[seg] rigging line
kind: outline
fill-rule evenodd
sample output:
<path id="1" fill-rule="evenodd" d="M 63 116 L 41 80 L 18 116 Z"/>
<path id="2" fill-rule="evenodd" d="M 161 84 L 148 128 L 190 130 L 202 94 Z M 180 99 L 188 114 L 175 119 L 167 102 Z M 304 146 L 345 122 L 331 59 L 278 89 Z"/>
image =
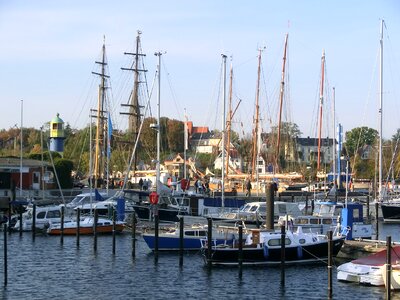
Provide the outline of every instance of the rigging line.
<path id="1" fill-rule="evenodd" d="M 141 122 L 139 128 L 138 132 L 134 146 L 129 162 L 124 179 L 123 185 L 120 190 L 124 190 L 128 181 L 128 178 L 135 155 L 138 143 L 140 139 L 140 135 L 143 127 L 144 122 Z M 148 98 L 145 109 L 144 115 L 148 114 L 147 113 L 150 109 L 150 102 L 154 86 L 155 86 L 157 77 L 157 71 L 156 73 L 152 85 L 151 91 Z M 157 182 L 156 185 L 158 184 Z"/>
<path id="2" fill-rule="evenodd" d="M 178 116 L 182 116 L 184 113 L 184 111 L 179 111 L 179 107 L 177 99 L 176 94 L 173 88 L 170 76 L 170 73 L 169 73 L 167 68 L 164 62 L 163 61 L 162 65 L 165 70 L 167 75 L 167 79 L 169 86 L 172 98 L 174 102 L 176 111 Z"/>
<path id="3" fill-rule="evenodd" d="M 369 103 L 371 98 L 372 90 L 372 83 L 374 79 L 374 75 L 376 74 L 377 66 L 378 68 L 379 56 L 379 46 L 376 55 L 375 63 L 371 76 L 370 86 L 368 91 L 367 98 L 367 102 L 365 106 L 364 107 L 364 111 L 361 124 L 365 124 L 367 122 L 365 122 L 367 114 L 367 108 L 369 107 Z M 356 146 L 356 148 L 357 150 L 360 145 L 361 141 L 361 136 L 362 130 L 360 131 L 360 135 L 358 138 Z M 355 165 L 356 159 L 358 154 L 356 150 L 355 151 L 355 153 L 353 153 L 354 157 L 353 161 L 353 165 Z"/>

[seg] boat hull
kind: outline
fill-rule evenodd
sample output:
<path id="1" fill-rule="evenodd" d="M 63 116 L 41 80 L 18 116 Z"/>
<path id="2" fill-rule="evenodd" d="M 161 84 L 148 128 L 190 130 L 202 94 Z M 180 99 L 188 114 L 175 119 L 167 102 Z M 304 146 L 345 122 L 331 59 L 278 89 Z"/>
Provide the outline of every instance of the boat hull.
<path id="1" fill-rule="evenodd" d="M 159 236 L 158 243 L 158 250 L 165 251 L 175 251 L 180 250 L 180 241 L 179 237 L 173 237 Z M 200 250 L 202 245 L 201 241 L 205 237 L 199 237 L 187 238 L 187 237 L 183 239 L 183 250 L 188 251 L 196 251 Z M 155 246 L 155 239 L 154 234 L 143 234 L 143 237 L 149 248 L 154 252 Z M 213 245 L 222 245 L 232 243 L 233 240 L 219 239 L 213 239 Z"/>
<path id="2" fill-rule="evenodd" d="M 285 246 L 285 263 L 290 264 L 302 263 L 319 262 L 326 260 L 328 255 L 328 241 L 322 241 L 322 242 L 314 244 L 299 246 Z M 243 265 L 275 265 L 281 263 L 281 247 L 276 247 L 272 248 L 268 247 L 244 246 L 242 253 L 242 261 Z M 222 265 L 238 265 L 239 249 L 236 247 L 227 247 L 223 248 L 213 247 L 211 251 L 211 263 L 215 265 L 221 264 Z M 344 237 L 333 240 L 333 255 L 336 256 L 340 250 L 344 242 Z M 208 248 L 203 248 L 204 257 L 208 258 Z"/>
<path id="3" fill-rule="evenodd" d="M 67 227 L 62 230 L 60 229 L 62 228 L 50 228 L 48 232 L 49 235 L 76 235 L 78 231 L 78 227 Z M 101 226 L 97 226 L 96 231 L 97 234 L 111 234 L 113 231 L 113 225 L 99 225 Z M 92 226 L 82 226 L 84 227 L 79 227 L 79 234 L 82 235 L 93 235 L 94 233 L 94 227 Z M 115 231 L 116 233 L 120 233 L 124 230 L 124 226 L 123 224 L 119 224 L 115 226 Z"/>
<path id="4" fill-rule="evenodd" d="M 381 207 L 383 218 L 385 223 L 400 223 L 400 205 L 396 205 L 382 204 Z"/>

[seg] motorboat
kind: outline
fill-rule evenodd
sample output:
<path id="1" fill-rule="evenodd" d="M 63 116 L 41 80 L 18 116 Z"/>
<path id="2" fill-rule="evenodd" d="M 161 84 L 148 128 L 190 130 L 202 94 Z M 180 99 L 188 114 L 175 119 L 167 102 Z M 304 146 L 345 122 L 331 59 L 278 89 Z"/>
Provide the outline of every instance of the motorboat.
<path id="1" fill-rule="evenodd" d="M 202 225 L 198 224 L 183 228 L 183 250 L 200 250 L 202 245 L 202 240 L 208 238 L 208 229 L 207 225 Z M 178 225 L 177 227 L 170 228 L 160 231 L 158 237 L 158 250 L 165 251 L 175 251 L 180 249 L 180 229 Z M 235 232 L 227 228 L 213 227 L 212 230 L 212 245 L 219 246 L 228 244 L 238 239 L 237 231 Z M 153 230 L 152 232 L 146 232 L 142 234 L 143 238 L 150 249 L 154 252 L 155 246 L 155 234 Z"/>
<path id="2" fill-rule="evenodd" d="M 76 235 L 79 227 L 79 234 L 84 235 L 91 235 L 95 233 L 95 227 L 94 216 L 85 216 L 80 219 L 79 224 L 76 220 L 63 223 L 63 229 L 61 223 L 55 224 L 51 224 L 48 230 L 48 235 Z M 105 234 L 111 234 L 114 230 L 114 226 L 113 221 L 107 218 L 98 217 L 96 225 L 96 233 Z M 121 221 L 115 221 L 115 232 L 119 233 L 123 231 L 125 226 L 125 222 Z"/>
<path id="3" fill-rule="evenodd" d="M 35 209 L 35 230 L 44 230 L 50 227 L 50 225 L 57 224 L 61 222 L 61 205 L 53 205 L 49 206 L 37 206 Z M 22 215 L 22 231 L 31 231 L 33 223 L 33 217 L 34 211 L 33 206 L 28 206 L 26 210 Z M 12 216 L 17 219 L 14 226 L 12 230 L 19 231 L 21 227 L 21 223 L 18 215 Z M 64 220 L 67 221 L 72 218 L 72 213 L 68 210 L 64 210 Z"/>
<path id="4" fill-rule="evenodd" d="M 303 232 L 301 226 L 295 231 L 287 231 L 285 237 L 285 264 L 315 263 L 326 260 L 328 256 L 328 236 L 310 232 L 308 233 Z M 252 233 L 248 235 L 242 249 L 242 265 L 277 265 L 281 263 L 281 231 L 252 230 Z M 209 255 L 207 246 L 203 244 L 202 251 L 206 262 L 209 257 L 212 265 L 238 265 L 239 261 L 239 245 L 236 243 L 224 247 L 212 246 L 210 255 Z M 346 236 L 344 232 L 335 231 L 332 239 L 333 249 L 332 253 L 335 257 L 340 250 L 344 242 Z"/>
<path id="5" fill-rule="evenodd" d="M 337 279 L 340 281 L 351 282 L 355 282 L 361 284 L 377 286 L 384 286 L 384 279 L 382 275 L 382 267 L 384 267 L 386 262 L 386 249 L 385 249 L 378 252 L 368 256 L 360 258 L 344 264 L 340 265 L 337 270 Z M 392 246 L 391 253 L 391 261 L 392 265 L 398 265 L 400 262 L 400 246 Z"/>

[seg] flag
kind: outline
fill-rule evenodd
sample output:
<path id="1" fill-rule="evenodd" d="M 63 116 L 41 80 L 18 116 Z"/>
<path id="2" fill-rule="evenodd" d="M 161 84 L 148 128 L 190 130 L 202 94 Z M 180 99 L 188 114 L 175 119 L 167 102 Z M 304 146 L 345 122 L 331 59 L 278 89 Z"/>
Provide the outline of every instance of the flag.
<path id="1" fill-rule="evenodd" d="M 98 191 L 99 190 L 95 189 L 95 200 L 98 201 L 103 201 L 104 199 Z"/>
<path id="2" fill-rule="evenodd" d="M 108 111 L 108 128 L 107 145 L 107 158 L 110 159 L 111 151 L 111 146 L 112 130 L 113 132 L 111 117 L 110 113 Z"/>

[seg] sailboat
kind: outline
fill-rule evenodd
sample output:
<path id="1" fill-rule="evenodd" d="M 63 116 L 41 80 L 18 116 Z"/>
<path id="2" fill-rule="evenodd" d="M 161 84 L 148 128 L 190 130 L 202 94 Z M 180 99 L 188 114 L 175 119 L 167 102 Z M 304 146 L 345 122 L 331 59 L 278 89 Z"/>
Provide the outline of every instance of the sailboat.
<path id="1" fill-rule="evenodd" d="M 108 177 L 108 168 L 106 163 L 103 158 L 102 153 L 109 153 L 109 149 L 106 149 L 106 145 L 109 145 L 110 133 L 110 117 L 108 114 L 108 134 L 107 138 L 103 130 L 105 128 L 104 124 L 105 114 L 106 113 L 104 109 L 105 100 L 106 80 L 109 76 L 105 74 L 105 67 L 107 64 L 105 50 L 105 40 L 102 47 L 102 58 L 101 62 L 95 62 L 101 66 L 101 73 L 92 72 L 92 73 L 101 77 L 101 83 L 99 87 L 97 110 L 94 111 L 97 113 L 97 124 L 96 128 L 94 173 L 92 169 L 92 152 L 90 151 L 90 177 L 89 181 L 90 191 L 89 195 L 90 199 L 90 205 L 93 205 L 92 196 L 96 194 L 91 191 L 94 183 L 95 192 L 97 192 L 97 188 L 106 183 L 108 188 L 108 180 L 103 180 L 102 173 Z M 51 224 L 48 230 L 48 234 L 53 235 L 58 235 L 62 234 L 69 235 L 73 235 L 78 233 L 82 234 L 105 233 L 111 233 L 114 231 L 119 232 L 123 231 L 125 224 L 123 221 L 116 221 L 114 222 L 107 218 L 101 217 L 97 218 L 91 207 L 89 216 L 83 216 L 78 220 L 55 224 Z M 90 120 L 90 139 L 92 139 L 92 123 Z"/>

